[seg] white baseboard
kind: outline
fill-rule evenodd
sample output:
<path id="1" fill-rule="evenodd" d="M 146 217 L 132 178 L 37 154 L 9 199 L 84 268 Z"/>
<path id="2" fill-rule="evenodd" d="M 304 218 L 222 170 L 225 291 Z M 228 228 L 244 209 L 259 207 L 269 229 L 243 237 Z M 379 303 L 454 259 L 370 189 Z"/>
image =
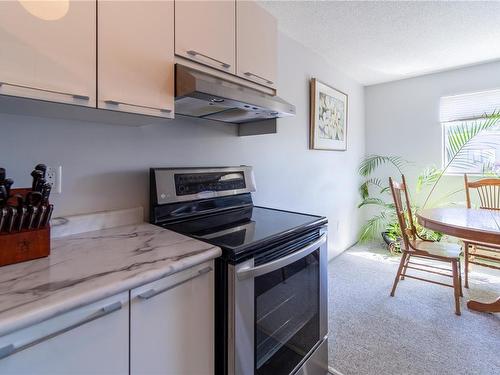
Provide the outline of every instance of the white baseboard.
<path id="1" fill-rule="evenodd" d="M 328 368 L 329 372 L 333 375 L 345 375 L 343 374 L 339 371 L 330 366 Z"/>

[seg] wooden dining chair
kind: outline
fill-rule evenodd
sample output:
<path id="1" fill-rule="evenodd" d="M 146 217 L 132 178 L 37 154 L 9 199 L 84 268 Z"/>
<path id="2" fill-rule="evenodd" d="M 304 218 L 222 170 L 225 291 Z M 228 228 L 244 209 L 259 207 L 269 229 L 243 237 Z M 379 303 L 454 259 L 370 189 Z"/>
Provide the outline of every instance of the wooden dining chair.
<path id="1" fill-rule="evenodd" d="M 419 237 L 413 219 L 410 199 L 404 174 L 402 177 L 402 182 L 398 183 L 389 177 L 389 182 L 393 197 L 396 211 L 402 234 L 401 249 L 403 253 L 401 259 L 390 295 L 394 296 L 399 280 L 409 278 L 432 283 L 454 288 L 455 308 L 455 314 L 461 315 L 460 304 L 460 297 L 462 296 L 460 254 L 462 250 L 460 245 L 449 243 L 432 241 Z M 452 278 L 452 284 L 450 284 L 414 275 L 406 274 L 409 269 Z M 444 263 L 448 263 L 450 267 L 442 266 L 419 262 L 415 262 L 414 258 L 434 261 Z"/>
<path id="2" fill-rule="evenodd" d="M 475 189 L 479 197 L 479 209 L 500 210 L 500 178 L 487 178 L 472 182 L 469 181 L 466 173 L 464 175 L 466 198 L 467 207 L 472 209 L 471 198 L 471 189 Z M 470 264 L 472 264 L 500 270 L 500 266 L 494 263 L 500 263 L 500 247 L 482 244 L 477 242 L 464 241 L 465 287 L 469 287 L 468 277 Z"/>

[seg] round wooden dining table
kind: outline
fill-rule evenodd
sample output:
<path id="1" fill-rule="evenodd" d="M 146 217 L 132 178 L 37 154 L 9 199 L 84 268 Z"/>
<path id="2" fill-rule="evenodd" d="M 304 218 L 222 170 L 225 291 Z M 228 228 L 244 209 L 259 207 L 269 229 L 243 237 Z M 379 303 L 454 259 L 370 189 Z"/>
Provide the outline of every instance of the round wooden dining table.
<path id="1" fill-rule="evenodd" d="M 429 229 L 451 236 L 477 243 L 500 246 L 500 211 L 495 210 L 477 209 L 454 207 L 426 209 L 417 213 L 417 217 L 419 224 Z M 500 296 L 496 301 L 489 303 L 485 303 L 472 300 L 468 301 L 467 306 L 469 309 L 482 312 L 500 312 Z"/>

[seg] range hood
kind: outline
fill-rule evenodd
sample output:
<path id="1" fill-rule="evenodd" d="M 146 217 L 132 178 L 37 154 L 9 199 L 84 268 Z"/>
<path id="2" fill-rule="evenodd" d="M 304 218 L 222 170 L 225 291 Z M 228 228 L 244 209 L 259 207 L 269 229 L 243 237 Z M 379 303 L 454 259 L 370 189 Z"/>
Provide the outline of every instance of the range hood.
<path id="1" fill-rule="evenodd" d="M 288 103 L 280 98 L 237 83 L 232 82 L 180 64 L 175 64 L 175 114 L 238 124 L 243 124 L 253 122 L 273 119 L 295 115 L 295 106 Z"/>

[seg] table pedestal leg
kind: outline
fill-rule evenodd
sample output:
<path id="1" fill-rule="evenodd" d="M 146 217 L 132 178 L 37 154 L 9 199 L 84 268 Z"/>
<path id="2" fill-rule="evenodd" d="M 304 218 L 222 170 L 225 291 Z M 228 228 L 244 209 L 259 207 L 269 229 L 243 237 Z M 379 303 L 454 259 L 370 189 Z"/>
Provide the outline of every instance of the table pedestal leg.
<path id="1" fill-rule="evenodd" d="M 480 312 L 499 313 L 500 313 L 500 296 L 496 301 L 489 303 L 482 303 L 477 301 L 471 300 L 470 299 L 467 303 L 467 307 L 472 310 Z"/>

